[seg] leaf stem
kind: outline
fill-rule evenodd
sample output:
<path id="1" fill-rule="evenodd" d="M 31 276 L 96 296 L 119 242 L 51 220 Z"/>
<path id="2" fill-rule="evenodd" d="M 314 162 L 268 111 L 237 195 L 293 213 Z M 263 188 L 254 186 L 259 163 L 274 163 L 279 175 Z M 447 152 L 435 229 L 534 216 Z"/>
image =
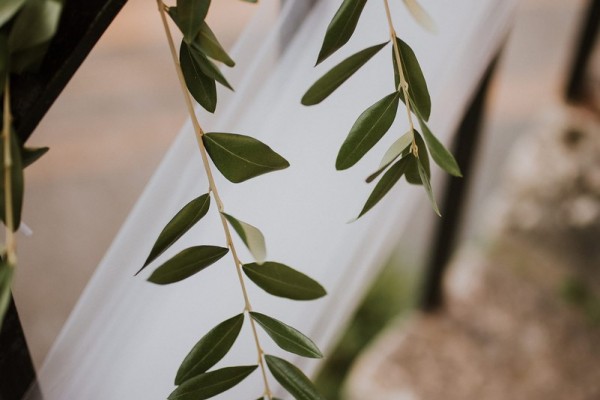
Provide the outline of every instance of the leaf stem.
<path id="1" fill-rule="evenodd" d="M 12 170 L 11 141 L 11 128 L 12 120 L 10 102 L 10 81 L 7 73 L 4 92 L 3 111 L 4 118 L 3 123 L 2 137 L 4 150 L 4 189 L 6 239 L 6 252 L 8 265 L 12 267 L 16 266 L 17 262 L 16 247 L 16 238 L 14 232 L 13 207 L 12 196 L 12 183 L 11 174 Z"/>
<path id="2" fill-rule="evenodd" d="M 212 193 L 218 208 L 220 217 L 227 243 L 232 255 L 243 296 L 245 305 L 244 312 L 249 313 L 252 309 L 242 272 L 242 263 L 239 258 L 233 242 L 231 232 L 225 216 L 223 215 L 224 205 L 219 194 L 208 158 L 207 152 L 202 139 L 204 132 L 200 125 L 194 109 L 190 94 L 187 88 L 181 67 L 179 63 L 173 38 L 168 23 L 166 16 L 166 11 L 168 8 L 161 0 L 157 0 L 158 7 L 172 57 L 177 73 L 184 98 L 194 129 L 196 138 L 209 184 L 209 189 Z M 264 352 L 261 346 L 254 320 L 249 318 L 258 355 L 258 361 L 261 371 L 265 388 L 264 395 L 270 400 L 272 400 L 272 393 L 268 381 L 264 360 Z"/>
<path id="3" fill-rule="evenodd" d="M 409 93 L 409 85 L 404 74 L 402 59 L 398 46 L 397 39 L 397 35 L 393 23 L 389 4 L 389 0 L 383 0 L 385 8 L 387 20 L 389 28 L 390 36 L 393 46 L 394 57 L 395 57 L 400 81 L 397 89 L 398 91 L 402 90 L 404 96 L 405 104 L 407 112 L 407 116 L 411 131 L 413 135 L 411 147 L 411 151 L 415 157 L 418 157 L 418 147 L 414 138 L 414 124 L 412 118 Z"/>

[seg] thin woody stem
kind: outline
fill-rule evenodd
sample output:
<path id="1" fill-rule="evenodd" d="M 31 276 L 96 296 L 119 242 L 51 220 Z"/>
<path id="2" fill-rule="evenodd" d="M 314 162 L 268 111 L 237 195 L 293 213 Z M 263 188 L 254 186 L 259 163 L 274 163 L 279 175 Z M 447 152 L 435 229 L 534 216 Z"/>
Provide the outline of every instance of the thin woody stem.
<path id="1" fill-rule="evenodd" d="M 231 252 L 244 300 L 245 306 L 244 312 L 249 313 L 252 309 L 242 272 L 242 263 L 239 258 L 233 242 L 231 232 L 226 219 L 223 213 L 224 209 L 224 205 L 219 194 L 208 158 L 207 152 L 202 139 L 204 132 L 201 127 L 195 112 L 191 97 L 186 85 L 182 70 L 178 60 L 177 54 L 174 42 L 167 20 L 165 11 L 169 9 L 161 0 L 157 0 L 158 7 L 174 64 L 176 69 L 180 84 L 182 93 L 193 125 L 207 178 L 209 182 L 209 189 L 213 195 L 219 211 L 221 221 L 226 239 L 227 245 Z M 261 346 L 254 320 L 250 317 L 250 322 L 255 343 L 258 355 L 258 361 L 261 371 L 265 388 L 264 395 L 270 400 L 272 400 L 272 393 L 268 381 L 264 359 L 264 352 Z"/>
<path id="2" fill-rule="evenodd" d="M 11 151 L 11 128 L 10 93 L 10 85 L 8 75 L 6 78 L 3 103 L 3 113 L 4 117 L 3 122 L 2 136 L 4 151 L 3 155 L 4 161 L 3 169 L 4 169 L 4 197 L 5 208 L 6 246 L 7 261 L 9 266 L 13 267 L 17 265 L 16 244 L 16 239 L 14 231 L 12 188 L 12 176 L 11 172 L 13 167 Z"/>
<path id="3" fill-rule="evenodd" d="M 384 3 L 391 40 L 392 40 L 394 56 L 396 61 L 399 78 L 399 84 L 397 90 L 402 90 L 404 97 L 408 120 L 411 131 L 413 135 L 411 147 L 411 151 L 415 157 L 418 157 L 418 147 L 414 138 L 414 124 L 412 118 L 412 116 L 409 93 L 409 85 L 404 74 L 402 59 L 397 42 L 397 36 L 394 27 L 388 0 L 384 0 Z"/>

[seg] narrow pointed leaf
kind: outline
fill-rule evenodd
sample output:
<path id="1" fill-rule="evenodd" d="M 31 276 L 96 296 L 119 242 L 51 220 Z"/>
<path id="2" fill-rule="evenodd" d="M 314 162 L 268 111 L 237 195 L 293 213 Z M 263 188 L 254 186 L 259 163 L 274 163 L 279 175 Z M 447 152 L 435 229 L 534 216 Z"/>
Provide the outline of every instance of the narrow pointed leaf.
<path id="1" fill-rule="evenodd" d="M 210 0 L 177 0 L 177 24 L 184 36 L 184 40 L 189 43 L 191 43 L 196 35 L 199 31 L 210 7 Z"/>
<path id="2" fill-rule="evenodd" d="M 21 156 L 23 169 L 29 166 L 35 162 L 50 150 L 48 147 L 33 148 L 25 147 L 21 147 Z"/>
<path id="3" fill-rule="evenodd" d="M 317 64 L 321 63 L 324 60 L 348 42 L 354 32 L 367 0 L 344 0 L 328 26 L 320 52 L 318 57 Z"/>
<path id="4" fill-rule="evenodd" d="M 226 179 L 234 183 L 239 183 L 257 176 L 289 167 L 289 163 L 282 157 L 265 144 L 251 137 L 243 135 L 227 133 L 208 133 L 203 135 L 203 142 L 213 162 Z"/>
<path id="5" fill-rule="evenodd" d="M 24 177 L 21 159 L 21 152 L 15 132 L 11 129 L 10 138 L 10 152 L 12 163 L 10 173 L 12 197 L 13 221 L 14 231 L 17 231 L 20 225 L 23 200 L 24 186 Z M 2 172 L 0 179 L 0 218 L 6 225 L 5 204 L 5 182 L 4 175 Z M 4 140 L 0 138 L 0 170 L 4 171 Z"/>
<path id="6" fill-rule="evenodd" d="M 323 297 L 326 293 L 325 289 L 316 281 L 302 273 L 285 265 L 275 262 L 266 262 L 261 265 L 254 263 L 243 265 L 243 269 L 248 278 L 261 288 L 272 295 L 297 300 L 311 300 Z"/>
<path id="7" fill-rule="evenodd" d="M 419 118 L 419 123 L 423 132 L 423 135 L 433 159 L 441 168 L 450 174 L 457 177 L 461 177 L 462 175 L 458 164 L 453 156 L 435 136 L 428 127 L 426 123 Z"/>
<path id="8" fill-rule="evenodd" d="M 421 180 L 426 191 L 430 201 L 433 209 L 438 216 L 441 216 L 439 209 L 435 200 L 430 182 L 429 177 L 419 157 L 418 162 L 418 169 Z"/>
<path id="9" fill-rule="evenodd" d="M 14 21 L 8 38 L 10 51 L 12 53 L 36 46 L 48 41 L 53 37 L 57 29 L 62 9 L 62 3 L 54 0 L 27 1 L 20 10 Z"/>
<path id="10" fill-rule="evenodd" d="M 258 366 L 255 365 L 251 366 L 246 366 L 228 367 L 205 373 L 188 380 L 178 387 L 169 395 L 168 400 L 202 400 L 210 398 L 226 391 L 237 385 L 255 370 Z"/>
<path id="11" fill-rule="evenodd" d="M 310 87 L 301 100 L 302 105 L 314 105 L 319 103 L 325 99 L 357 71 L 378 52 L 389 43 L 387 42 L 373 46 L 358 52 L 344 60 L 325 74 Z"/>
<path id="12" fill-rule="evenodd" d="M 17 12 L 22 7 L 26 0 L 3 0 L 0 3 L 0 27 L 1 27 L 14 16 Z"/>
<path id="13" fill-rule="evenodd" d="M 426 121 L 428 121 L 431 111 L 431 102 L 430 97 L 425 79 L 419 63 L 412 49 L 405 42 L 398 38 L 396 38 L 401 57 L 403 72 L 408 84 L 408 89 L 411 105 L 414 109 L 415 113 Z M 400 81 L 396 59 L 392 51 L 396 87 L 398 87 Z M 404 102 L 405 100 L 402 96 Z"/>
<path id="14" fill-rule="evenodd" d="M 358 162 L 383 136 L 390 128 L 396 116 L 399 102 L 399 95 L 397 91 L 385 97 L 371 106 L 361 114 L 351 129 L 346 139 L 341 147 L 336 160 L 336 170 L 342 170 L 349 168 Z"/>
<path id="15" fill-rule="evenodd" d="M 253 226 L 237 219 L 229 214 L 223 213 L 223 215 L 231 225 L 247 247 L 255 259 L 257 263 L 261 264 L 265 261 L 266 255 L 266 246 L 264 237 L 260 230 Z"/>
<path id="16" fill-rule="evenodd" d="M 218 82 L 233 91 L 232 87 L 223 75 L 217 66 L 211 61 L 200 51 L 193 47 L 188 45 L 183 41 L 181 47 L 186 46 L 192 57 L 195 64 L 200 70 L 203 73 L 210 78 Z"/>
<path id="17" fill-rule="evenodd" d="M 192 47 L 202 51 L 205 55 L 223 63 L 228 66 L 231 67 L 235 66 L 235 62 L 231 58 L 224 49 L 206 22 L 203 22 L 199 32 L 192 43 L 191 42 Z"/>
<path id="18" fill-rule="evenodd" d="M 357 218 L 359 218 L 366 213 L 378 203 L 400 179 L 406 170 L 409 160 L 405 157 L 394 164 L 383 176 L 377 184 L 366 202 Z"/>
<path id="19" fill-rule="evenodd" d="M 417 0 L 403 0 L 407 8 L 413 16 L 423 27 L 431 32 L 436 32 L 437 30 L 436 24 L 424 8 L 419 4 Z"/>
<path id="20" fill-rule="evenodd" d="M 14 271 L 14 267 L 9 265 L 3 258 L 0 262 L 0 329 L 2 328 L 4 317 L 8 308 L 12 294 L 11 293 L 11 287 Z"/>
<path id="21" fill-rule="evenodd" d="M 397 140 L 391 145 L 384 155 L 377 171 L 376 171 L 368 177 L 365 182 L 370 183 L 374 180 L 398 158 L 410 145 L 412 141 L 413 136 L 412 131 L 409 131 L 404 134 Z"/>
<path id="22" fill-rule="evenodd" d="M 216 108 L 217 100 L 216 85 L 215 80 L 204 74 L 192 55 L 188 46 L 182 43 L 180 50 L 180 64 L 188 90 L 199 104 L 209 112 L 214 113 Z"/>
<path id="23" fill-rule="evenodd" d="M 186 381 L 205 372 L 219 361 L 228 353 L 238 336 L 244 321 L 244 314 L 240 314 L 219 324 L 202 337 L 185 358 L 178 370 L 175 380 L 175 385 L 180 385 Z"/>
<path id="24" fill-rule="evenodd" d="M 255 312 L 250 312 L 250 316 L 257 322 L 258 322 L 265 331 L 272 339 L 282 349 L 301 356 L 312 358 L 323 358 L 322 354 L 312 340 L 294 328 L 282 322 L 263 314 Z"/>
<path id="25" fill-rule="evenodd" d="M 271 355 L 266 355 L 265 358 L 268 368 L 277 381 L 297 400 L 324 400 L 324 397 L 321 396 L 314 385 L 303 372 L 292 364 L 285 360 Z"/>
<path id="26" fill-rule="evenodd" d="M 195 246 L 182 251 L 156 269 L 148 279 L 148 281 L 158 284 L 168 284 L 180 281 L 189 277 L 209 266 L 227 254 L 229 249 L 215 246 Z"/>
<path id="27" fill-rule="evenodd" d="M 170 220 L 160 233 L 158 238 L 152 248 L 142 268 L 136 274 L 142 270 L 164 252 L 199 221 L 205 216 L 209 209 L 210 205 L 210 195 L 207 193 L 189 202 Z"/>
<path id="28" fill-rule="evenodd" d="M 429 179 L 431 175 L 430 168 L 430 163 L 427 148 L 424 141 L 419 132 L 415 130 L 414 135 L 415 141 L 417 145 L 419 158 L 427 174 Z M 416 158 L 412 155 L 410 155 L 411 159 L 405 173 L 405 176 L 408 182 L 412 184 L 422 185 L 422 181 L 418 169 L 418 163 Z"/>

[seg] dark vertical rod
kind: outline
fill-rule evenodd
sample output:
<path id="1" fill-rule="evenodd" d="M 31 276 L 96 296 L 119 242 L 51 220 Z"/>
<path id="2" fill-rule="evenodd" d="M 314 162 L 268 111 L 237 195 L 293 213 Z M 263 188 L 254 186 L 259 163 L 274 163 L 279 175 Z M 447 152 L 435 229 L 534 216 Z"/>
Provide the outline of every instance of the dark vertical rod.
<path id="1" fill-rule="evenodd" d="M 584 22 L 579 33 L 578 39 L 576 43 L 577 48 L 572 62 L 567 84 L 565 96 L 568 101 L 573 102 L 578 102 L 584 99 L 585 95 L 585 74 L 598 34 L 598 30 L 600 22 L 600 0 L 590 0 L 588 8 L 583 18 Z"/>
<path id="2" fill-rule="evenodd" d="M 476 154 L 480 137 L 486 98 L 499 56 L 498 54 L 489 65 L 458 129 L 452 148 L 454 154 L 463 174 L 463 178 L 449 177 L 444 185 L 441 212 L 443 216 L 436 221 L 431 255 L 427 263 L 421 301 L 421 309 L 425 311 L 434 311 L 442 305 L 443 298 L 442 289 L 443 276 L 446 268 L 456 244 L 457 237 L 460 231 L 464 206 L 467 199 L 469 185 L 473 174 L 473 162 L 476 158 Z"/>
<path id="3" fill-rule="evenodd" d="M 31 385 L 36 380 L 36 375 L 16 308 L 12 298 L 0 332 L 0 400 L 21 400 Z"/>

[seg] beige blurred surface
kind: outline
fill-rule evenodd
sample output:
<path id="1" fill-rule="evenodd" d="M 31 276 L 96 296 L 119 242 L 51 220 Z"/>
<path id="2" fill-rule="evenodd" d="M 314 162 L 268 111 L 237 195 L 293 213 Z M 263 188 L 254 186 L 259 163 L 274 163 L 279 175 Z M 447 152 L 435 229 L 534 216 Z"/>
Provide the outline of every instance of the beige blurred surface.
<path id="1" fill-rule="evenodd" d="M 93 271 L 185 119 L 185 110 L 154 2 L 146 0 L 130 0 L 35 132 L 30 144 L 51 146 L 51 151 L 27 171 L 27 185 L 24 220 L 35 232 L 31 238 L 20 236 L 20 263 L 15 290 L 17 302 L 35 363 L 39 366 Z M 545 104 L 558 99 L 578 15 L 584 0 L 527 0 L 521 2 L 514 33 L 511 37 L 494 88 L 489 131 L 510 131 L 509 138 L 527 125 L 528 118 Z M 217 34 L 225 45 L 230 45 L 256 7 L 237 0 L 215 0 L 209 17 Z M 489 149 L 483 156 L 497 158 L 502 156 Z"/>

